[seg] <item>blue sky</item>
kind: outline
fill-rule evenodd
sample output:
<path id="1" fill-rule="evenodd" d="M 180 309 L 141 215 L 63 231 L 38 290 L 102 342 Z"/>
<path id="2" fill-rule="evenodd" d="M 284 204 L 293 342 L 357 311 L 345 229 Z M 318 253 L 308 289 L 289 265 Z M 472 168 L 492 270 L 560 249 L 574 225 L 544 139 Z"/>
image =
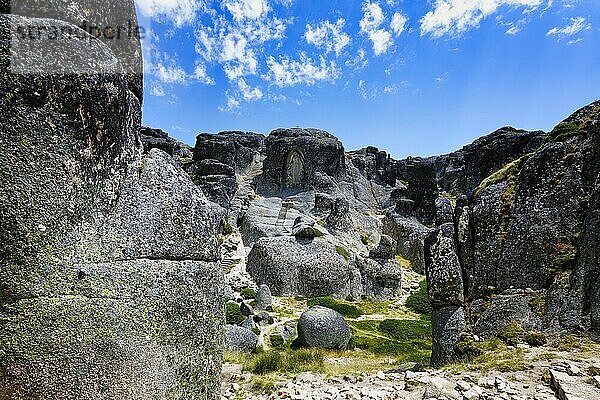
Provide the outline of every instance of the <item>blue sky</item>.
<path id="1" fill-rule="evenodd" d="M 145 85 L 144 124 L 162 129 L 188 144 L 194 144 L 197 133 L 230 130 L 254 131 L 267 134 L 276 127 L 318 127 L 338 136 L 349 150 L 374 145 L 398 158 L 410 155 L 430 155 L 450 152 L 502 126 L 548 130 L 572 111 L 600 97 L 600 1 L 596 0 L 179 0 L 137 0 L 140 25 L 144 27 Z"/>

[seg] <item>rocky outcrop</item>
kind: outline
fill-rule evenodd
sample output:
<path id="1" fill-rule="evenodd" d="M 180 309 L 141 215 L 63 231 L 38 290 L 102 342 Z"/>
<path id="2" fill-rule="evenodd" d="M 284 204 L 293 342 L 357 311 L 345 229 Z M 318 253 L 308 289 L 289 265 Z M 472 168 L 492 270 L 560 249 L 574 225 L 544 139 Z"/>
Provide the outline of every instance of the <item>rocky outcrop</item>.
<path id="1" fill-rule="evenodd" d="M 194 161 L 211 160 L 216 160 L 234 169 L 235 172 L 245 172 L 264 150 L 264 136 L 260 134 L 250 132 L 226 131 L 215 135 L 206 133 L 198 135 L 196 139 L 196 144 L 194 148 Z"/>
<path id="2" fill-rule="evenodd" d="M 184 165 L 188 163 L 192 160 L 192 149 L 188 146 L 172 138 L 165 132 L 159 129 L 150 128 L 146 127 L 142 127 L 140 131 L 141 140 L 144 148 L 144 152 L 148 153 L 151 149 L 155 148 L 159 149 L 168 154 L 175 160 L 181 164 Z"/>
<path id="3" fill-rule="evenodd" d="M 297 327 L 298 335 L 296 342 L 301 347 L 317 348 L 337 350 L 344 350 L 348 347 L 352 334 L 350 328 L 341 314 L 331 309 L 319 306 L 314 306 L 303 312 L 298 321 Z"/>
<path id="4" fill-rule="evenodd" d="M 468 306 L 467 330 L 482 338 L 493 337 L 506 326 L 516 322 L 525 330 L 553 332 L 598 331 L 597 277 L 598 273 L 598 196 L 597 181 L 600 170 L 600 101 L 578 111 L 560 124 L 539 144 L 540 133 L 516 132 L 517 137 L 508 139 L 503 132 L 493 135 L 494 142 L 500 140 L 505 144 L 526 142 L 524 150 L 536 144 L 538 148 L 505 165 L 480 183 L 470 198 L 458 197 L 454 211 L 447 200 L 438 200 L 438 221 L 443 223 L 438 229 L 436 238 L 429 240 L 425 247 L 430 295 L 434 308 Z M 444 335 L 456 336 L 453 329 L 434 329 L 434 340 L 445 342 Z M 519 154 L 516 144 L 508 153 Z"/>
<path id="5" fill-rule="evenodd" d="M 210 399 L 218 395 L 224 321 L 223 310 L 224 282 L 219 262 L 217 238 L 224 210 L 207 200 L 170 156 L 155 148 L 143 155 L 140 137 L 140 87 L 120 60 L 126 53 L 116 54 L 99 40 L 71 41 L 47 54 L 34 46 L 18 56 L 47 58 L 66 63 L 86 60 L 88 68 L 104 72 L 96 74 L 11 74 L 9 54 L 14 58 L 16 49 L 9 53 L 9 35 L 19 26 L 31 24 L 62 27 L 86 34 L 67 22 L 0 14 L 0 87 L 8 95 L 0 97 L 0 244 L 0 397 L 7 399 L 145 399 L 149 398 Z M 125 2 L 129 12 L 105 3 L 81 10 L 71 18 L 110 18 L 113 12 L 132 16 L 133 2 Z M 79 8 L 56 8 L 56 18 Z M 34 1 L 22 2 L 37 10 L 41 5 Z M 44 2 L 52 10 L 54 2 Z M 134 59 L 140 46 L 132 52 Z"/>
<path id="6" fill-rule="evenodd" d="M 539 148 L 548 134 L 542 131 L 531 131 L 520 130 L 510 127 L 503 127 L 488 135 L 482 137 L 458 151 L 445 155 L 431 158 L 435 166 L 437 182 L 440 188 L 446 192 L 456 194 L 469 194 L 478 187 L 483 180 L 507 164 Z"/>
<path id="7" fill-rule="evenodd" d="M 336 181 L 341 181 L 345 175 L 345 155 L 343 146 L 336 138 L 327 132 L 315 129 L 306 129 L 294 128 L 292 129 L 279 129 L 274 131 L 265 139 L 266 153 L 263 173 L 260 180 L 258 188 L 259 193 L 267 195 L 279 195 L 283 193 L 296 193 L 308 189 L 314 189 L 324 192 L 331 192 L 336 185 Z"/>

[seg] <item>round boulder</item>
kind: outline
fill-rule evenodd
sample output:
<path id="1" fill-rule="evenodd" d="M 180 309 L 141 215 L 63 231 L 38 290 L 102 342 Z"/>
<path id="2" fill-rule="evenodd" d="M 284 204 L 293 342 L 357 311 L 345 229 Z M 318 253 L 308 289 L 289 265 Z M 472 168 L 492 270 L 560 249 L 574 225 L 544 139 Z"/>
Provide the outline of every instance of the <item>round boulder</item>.
<path id="1" fill-rule="evenodd" d="M 255 350 L 258 342 L 258 336 L 253 332 L 241 326 L 227 325 L 225 335 L 225 349 L 226 351 L 242 353 L 250 353 Z"/>
<path id="2" fill-rule="evenodd" d="M 345 350 L 348 346 L 352 335 L 349 327 L 341 314 L 331 309 L 319 306 L 313 306 L 304 312 L 301 316 L 298 322 L 298 344 L 304 347 Z"/>

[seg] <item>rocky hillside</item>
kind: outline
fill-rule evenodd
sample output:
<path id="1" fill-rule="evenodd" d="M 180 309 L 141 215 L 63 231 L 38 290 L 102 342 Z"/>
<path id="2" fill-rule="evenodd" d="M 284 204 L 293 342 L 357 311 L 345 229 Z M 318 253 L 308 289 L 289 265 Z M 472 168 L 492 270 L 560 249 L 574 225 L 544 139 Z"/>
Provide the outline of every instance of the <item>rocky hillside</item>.
<path id="1" fill-rule="evenodd" d="M 339 298 L 367 296 L 384 301 L 400 294 L 401 269 L 394 258 L 397 254 L 411 262 L 413 270 L 427 274 L 430 297 L 434 305 L 434 364 L 444 363 L 460 356 L 454 347 L 460 340 L 492 338 L 504 327 L 516 321 L 527 331 L 554 333 L 598 331 L 596 290 L 598 270 L 596 223 L 599 163 L 597 139 L 600 102 L 581 108 L 549 133 L 502 128 L 456 152 L 436 157 L 395 160 L 373 147 L 347 153 L 340 142 L 328 133 L 313 129 L 278 129 L 266 137 L 253 133 L 231 132 L 198 136 L 192 160 L 182 164 L 207 194 L 229 210 L 229 222 L 241 240 L 236 254 L 225 256 L 248 265 L 241 269 L 250 275 L 231 278 L 240 285 L 267 284 L 278 296 L 334 296 Z"/>

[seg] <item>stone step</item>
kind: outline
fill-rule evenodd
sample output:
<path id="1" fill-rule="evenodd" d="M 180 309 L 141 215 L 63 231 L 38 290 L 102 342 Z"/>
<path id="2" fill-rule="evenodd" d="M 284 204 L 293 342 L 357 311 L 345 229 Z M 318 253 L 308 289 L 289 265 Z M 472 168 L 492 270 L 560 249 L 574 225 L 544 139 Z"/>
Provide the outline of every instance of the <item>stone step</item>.
<path id="1" fill-rule="evenodd" d="M 582 376 L 572 376 L 567 373 L 558 371 L 554 369 L 550 369 L 551 386 L 560 400 L 596 400 L 600 399 L 600 390 L 586 382 L 586 377 Z"/>

